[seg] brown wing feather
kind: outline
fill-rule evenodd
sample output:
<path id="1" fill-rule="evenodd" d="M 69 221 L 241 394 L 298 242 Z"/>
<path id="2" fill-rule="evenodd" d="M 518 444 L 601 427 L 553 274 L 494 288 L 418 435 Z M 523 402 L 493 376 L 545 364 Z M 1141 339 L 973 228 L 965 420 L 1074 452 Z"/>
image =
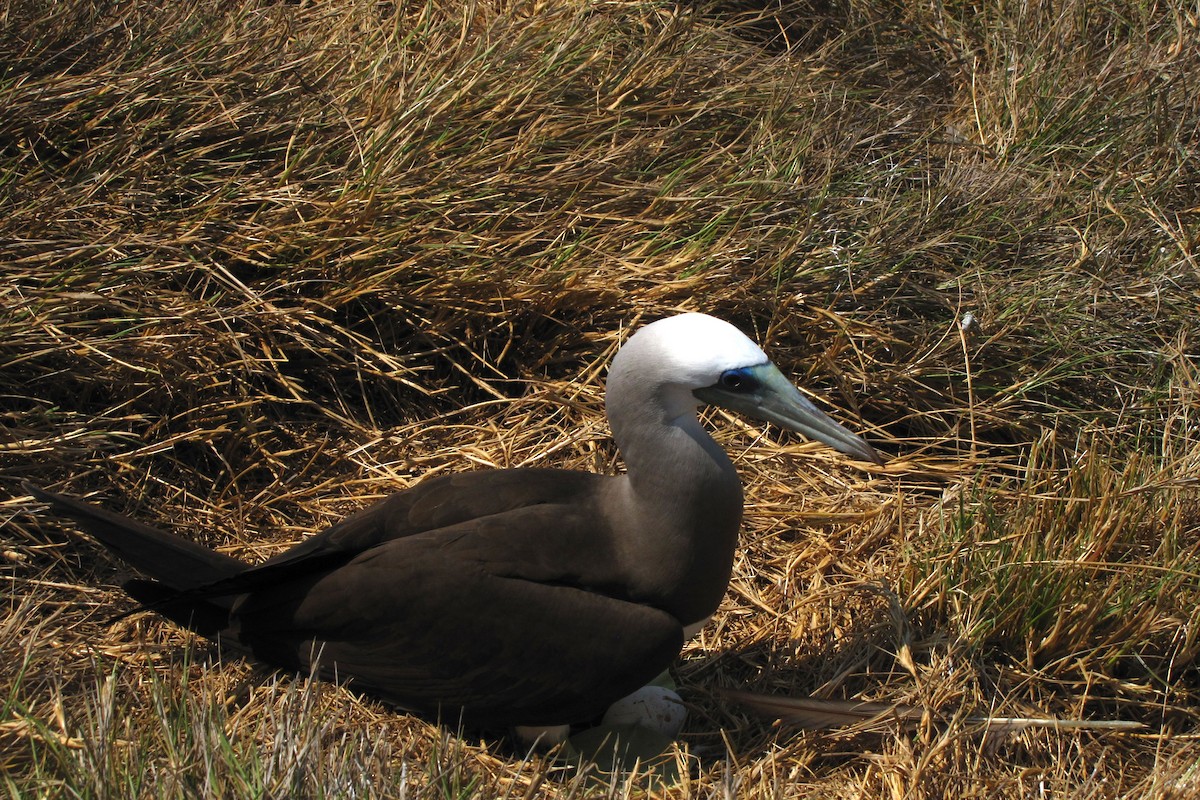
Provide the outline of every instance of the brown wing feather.
<path id="1" fill-rule="evenodd" d="M 429 480 L 372 506 L 260 566 L 245 570 L 240 562 L 82 502 L 45 495 L 60 510 L 78 518 L 111 549 L 166 585 L 143 587 L 182 624 L 195 628 L 195 607 L 220 594 L 220 612 L 203 632 L 278 667 L 319 670 L 402 707 L 490 724 L 550 725 L 586 719 L 664 670 L 682 647 L 682 622 L 633 590 L 618 558 L 610 551 L 611 531 L 597 508 L 597 495 L 606 477 L 553 470 L 505 470 L 462 474 Z M 162 567 L 177 555 L 188 563 L 175 575 Z M 229 605 L 229 626 L 218 630 Z"/>
<path id="2" fill-rule="evenodd" d="M 246 596 L 234 609 L 231 635 L 263 661 L 308 669 L 319 652 L 320 671 L 405 708 L 463 718 L 481 724 L 547 725 L 587 719 L 665 669 L 682 647 L 682 623 L 664 611 L 604 593 L 605 574 L 584 546 L 573 556 L 541 558 L 547 539 L 577 544 L 590 530 L 576 510 L 551 504 L 384 543 L 324 575 L 262 588 Z M 498 536 L 506 524 L 510 535 Z"/>
<path id="3" fill-rule="evenodd" d="M 247 567 L 243 562 L 201 545 L 100 507 L 76 497 L 46 491 L 26 482 L 22 486 L 34 497 L 49 504 L 53 512 L 72 519 L 85 531 L 109 550 L 139 572 L 154 578 L 174 590 L 184 590 L 218 581 L 238 573 Z"/>
<path id="4" fill-rule="evenodd" d="M 511 469 L 471 472 L 435 477 L 369 506 L 316 535 L 254 567 L 204 588 L 211 594 L 246 592 L 287 578 L 296 579 L 334 569 L 361 553 L 386 542 L 450 527 L 477 519 L 538 505 L 570 503 L 576 499 L 589 497 L 600 483 L 612 479 L 590 473 L 545 469 Z"/>

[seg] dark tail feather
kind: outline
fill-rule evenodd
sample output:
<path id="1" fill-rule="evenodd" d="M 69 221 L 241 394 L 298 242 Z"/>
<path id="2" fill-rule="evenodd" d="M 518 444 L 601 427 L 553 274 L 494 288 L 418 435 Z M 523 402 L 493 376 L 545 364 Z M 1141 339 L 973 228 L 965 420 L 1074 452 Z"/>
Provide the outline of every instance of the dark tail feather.
<path id="1" fill-rule="evenodd" d="M 229 626 L 229 609 L 221 604 L 223 598 L 209 599 L 187 592 L 180 592 L 155 581 L 134 579 L 126 582 L 123 587 L 128 594 L 146 608 L 160 614 L 173 622 L 202 636 L 214 640 Z"/>
<path id="2" fill-rule="evenodd" d="M 106 548 L 139 572 L 154 579 L 166 590 L 181 592 L 227 579 L 246 569 L 247 564 L 203 546 L 121 515 L 111 512 L 71 496 L 47 492 L 26 482 L 22 486 L 37 499 L 48 503 L 53 512 L 71 519 Z M 194 604 L 203 602 L 189 597 L 188 602 Z"/>

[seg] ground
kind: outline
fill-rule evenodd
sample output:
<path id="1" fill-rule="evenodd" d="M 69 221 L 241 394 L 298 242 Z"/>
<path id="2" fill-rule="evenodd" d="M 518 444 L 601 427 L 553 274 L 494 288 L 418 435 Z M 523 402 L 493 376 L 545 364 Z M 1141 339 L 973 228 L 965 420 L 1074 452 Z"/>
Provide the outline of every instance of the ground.
<path id="1" fill-rule="evenodd" d="M 743 545 L 725 604 L 673 670 L 692 715 L 678 743 L 678 783 L 652 790 L 679 797 L 1191 797 L 1199 790 L 1200 405 L 1196 311 L 1200 304 L 1200 24 L 1194 4 L 889 2 L 318 2 L 11 2 L 0 9 L 0 270 L 0 516 L 7 603 L 0 618 L 1 762 L 10 796 L 618 797 L 651 791 L 637 775 L 606 787 L 497 739 L 401 715 L 333 686 L 252 669 L 146 613 L 124 617 L 123 568 L 69 527 L 39 514 L 21 480 L 76 493 L 253 562 L 270 555 L 380 496 L 442 471 L 532 464 L 618 472 L 601 405 L 605 365 L 631 328 L 677 310 L 702 310 L 736 322 L 830 412 L 888 455 L 887 465 L 867 468 L 773 428 L 714 413 L 706 421 L 737 463 L 748 493 Z M 774 724 L 722 695 L 724 689 L 914 706 L 916 722 L 809 731 Z M 1142 722 L 1141 731 L 996 724 L 1014 718 Z"/>

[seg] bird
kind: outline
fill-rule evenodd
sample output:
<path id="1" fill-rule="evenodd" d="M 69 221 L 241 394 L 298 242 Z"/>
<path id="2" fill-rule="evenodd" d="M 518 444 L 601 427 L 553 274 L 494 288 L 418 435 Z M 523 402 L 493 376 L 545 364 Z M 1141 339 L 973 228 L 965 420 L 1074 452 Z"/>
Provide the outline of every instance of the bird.
<path id="1" fill-rule="evenodd" d="M 701 406 L 718 406 L 798 432 L 863 462 L 884 463 L 875 448 L 816 408 L 775 366 L 760 347 L 729 322 L 691 311 L 642 325 L 614 355 L 606 380 L 605 413 L 626 469 L 618 476 L 549 468 L 484 469 L 431 477 L 386 497 L 256 566 L 72 496 L 24 486 L 54 514 L 66 517 L 141 575 L 123 584 L 131 598 L 188 630 L 271 667 L 332 679 L 399 709 L 483 728 L 513 728 L 524 741 L 543 734 L 560 740 L 574 723 L 584 723 L 669 668 L 684 644 L 716 611 L 730 580 L 743 510 L 743 489 L 734 465 L 698 419 Z"/>

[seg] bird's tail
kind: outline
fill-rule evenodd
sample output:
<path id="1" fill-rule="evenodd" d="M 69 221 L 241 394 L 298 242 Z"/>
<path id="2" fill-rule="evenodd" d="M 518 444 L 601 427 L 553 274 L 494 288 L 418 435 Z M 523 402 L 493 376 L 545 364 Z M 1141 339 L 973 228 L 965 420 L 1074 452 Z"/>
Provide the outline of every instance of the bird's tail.
<path id="1" fill-rule="evenodd" d="M 204 636 L 212 636 L 226 625 L 233 598 L 208 595 L 198 589 L 230 578 L 246 569 L 247 565 L 235 558 L 68 495 L 51 493 L 24 482 L 23 487 L 37 499 L 47 503 L 55 514 L 69 518 L 111 552 L 137 571 L 153 580 L 131 580 L 124 585 L 130 595 L 147 607 Z"/>

